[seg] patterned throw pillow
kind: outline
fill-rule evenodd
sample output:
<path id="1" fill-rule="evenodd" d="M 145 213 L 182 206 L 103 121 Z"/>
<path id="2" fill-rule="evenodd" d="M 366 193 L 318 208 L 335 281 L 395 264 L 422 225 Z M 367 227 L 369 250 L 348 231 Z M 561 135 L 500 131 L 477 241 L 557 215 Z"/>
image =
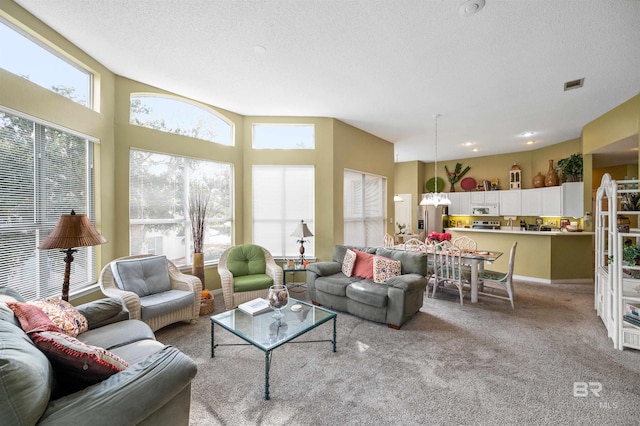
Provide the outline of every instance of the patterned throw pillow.
<path id="1" fill-rule="evenodd" d="M 356 259 L 356 254 L 353 250 L 347 249 L 344 258 L 342 265 L 342 271 L 347 277 L 351 277 L 353 274 L 353 270 Z"/>
<path id="2" fill-rule="evenodd" d="M 14 315 L 18 318 L 21 327 L 25 333 L 48 331 L 60 332 L 61 329 L 44 313 L 42 309 L 29 303 L 15 302 L 6 302 L 7 306 L 14 312 Z"/>
<path id="3" fill-rule="evenodd" d="M 26 302 L 42 309 L 44 312 L 55 324 L 59 326 L 63 333 L 73 337 L 88 330 L 88 324 L 86 318 L 75 309 L 70 303 L 60 299 L 46 299 L 46 300 Z"/>
<path id="4" fill-rule="evenodd" d="M 373 263 L 373 267 L 374 283 L 384 283 L 388 279 L 392 277 L 401 275 L 401 263 L 399 260 L 395 260 L 387 258 L 380 256 L 374 256 Z"/>
<path id="5" fill-rule="evenodd" d="M 59 332 L 43 332 L 31 334 L 31 338 L 36 345 L 47 357 L 53 366 L 59 377 L 63 376 L 67 379 L 73 380 L 82 385 L 82 387 L 97 383 L 129 367 L 126 361 L 105 349 L 83 343 L 75 338 Z"/>

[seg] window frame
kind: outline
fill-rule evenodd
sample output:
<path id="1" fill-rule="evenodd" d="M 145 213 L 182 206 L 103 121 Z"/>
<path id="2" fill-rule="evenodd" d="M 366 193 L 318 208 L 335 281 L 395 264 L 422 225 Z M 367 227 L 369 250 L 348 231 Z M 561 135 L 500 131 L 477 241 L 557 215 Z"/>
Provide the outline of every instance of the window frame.
<path id="1" fill-rule="evenodd" d="M 315 228 L 315 199 L 316 169 L 315 165 L 299 164 L 280 165 L 264 164 L 253 164 L 252 169 L 252 241 L 264 246 L 270 251 L 274 258 L 281 259 L 299 257 L 299 245 L 291 234 L 299 221 L 303 219 L 313 233 Z M 256 187 L 261 180 L 255 177 L 255 169 L 268 169 L 277 170 L 282 173 L 277 184 L 272 181 L 267 182 L 272 191 L 277 188 L 284 189 L 284 193 L 280 192 L 280 209 L 285 213 L 276 218 L 268 220 L 264 219 L 256 220 L 259 215 L 255 213 L 265 207 L 257 204 L 255 195 L 260 188 Z M 311 206 L 306 217 L 292 216 L 287 216 L 287 210 L 286 206 L 300 201 L 295 192 L 287 191 L 286 171 L 291 169 L 303 169 L 311 171 L 310 189 L 305 194 L 310 200 Z M 279 248 L 275 249 L 276 242 L 273 246 L 263 243 L 257 236 L 260 222 L 279 223 L 281 227 L 280 238 L 277 244 Z M 315 258 L 315 240 L 305 243 L 305 257 L 312 259 Z"/>
<path id="2" fill-rule="evenodd" d="M 94 101 L 96 98 L 95 89 L 96 91 L 95 78 L 95 72 L 74 57 L 63 51 L 55 45 L 31 31 L 16 24 L 0 16 L 0 24 L 4 24 L 8 29 L 13 31 L 24 38 L 66 64 L 74 68 L 87 76 L 86 86 L 87 94 L 84 104 L 55 91 L 51 88 L 47 87 L 35 80 L 28 79 L 5 68 L 0 67 L 10 73 L 18 76 L 51 92 L 61 96 L 89 109 L 95 110 Z"/>
<path id="3" fill-rule="evenodd" d="M 387 188 L 387 178 L 383 176 L 345 168 L 343 172 L 343 238 L 344 244 L 352 245 L 371 246 L 380 246 L 383 242 L 384 232 L 386 225 L 386 210 Z M 362 212 L 359 216 L 347 215 L 348 204 L 346 199 L 347 195 L 346 187 L 344 189 L 344 184 L 347 173 L 360 175 L 362 182 L 361 191 L 362 201 Z M 381 187 L 380 200 L 380 208 L 381 216 L 367 216 L 365 207 L 366 187 L 366 178 L 371 178 L 380 179 L 379 186 Z M 347 237 L 348 223 L 362 223 L 364 231 L 363 239 L 360 241 L 350 241 Z M 372 235 L 367 234 L 366 222 L 378 223 L 382 229 L 378 234 Z"/>
<path id="4" fill-rule="evenodd" d="M 95 202 L 96 196 L 94 163 L 96 147 L 99 143 L 98 139 L 13 109 L 0 105 L 0 113 L 12 115 L 33 125 L 33 131 L 30 136 L 33 140 L 33 183 L 33 192 L 32 207 L 27 206 L 33 213 L 32 221 L 0 222 L 0 234 L 20 232 L 29 239 L 33 238 L 34 279 L 38 283 L 35 289 L 26 291 L 21 285 L 17 288 L 8 281 L 12 276 L 11 269 L 8 274 L 5 266 L 0 264 L 0 269 L 6 277 L 8 287 L 17 289 L 26 300 L 60 296 L 65 266 L 65 253 L 61 250 L 40 250 L 36 247 L 47 237 L 56 225 L 60 214 L 67 214 L 73 209 L 77 213 L 86 214 L 91 222 L 95 224 Z M 84 199 L 83 205 L 72 203 L 66 207 L 61 207 L 64 201 L 58 202 L 57 213 L 53 213 L 45 195 L 57 195 L 46 182 L 55 180 L 59 177 L 57 168 L 50 174 L 45 173 L 48 169 L 41 164 L 46 153 L 45 147 L 49 141 L 46 136 L 46 128 L 80 140 L 84 145 L 84 181 L 81 186 L 86 194 L 74 197 Z M 99 271 L 96 246 L 89 247 L 78 247 L 71 265 L 71 296 L 84 293 L 97 283 Z M 62 196 L 69 188 L 62 187 L 63 193 L 59 194 L 59 198 L 67 198 Z M 5 240 L 4 247 L 9 244 Z M 2 262 L 8 261 L 3 257 Z"/>
<path id="5" fill-rule="evenodd" d="M 229 178 L 228 186 L 229 192 L 229 203 L 228 207 L 230 216 L 226 217 L 211 217 L 211 204 L 208 208 L 207 223 L 219 223 L 228 224 L 229 232 L 229 243 L 223 247 L 228 248 L 234 244 L 234 228 L 235 224 L 234 209 L 234 191 L 235 165 L 231 163 L 192 157 L 131 147 L 129 154 L 129 225 L 129 255 L 148 254 L 134 251 L 134 232 L 131 228 L 136 225 L 175 225 L 180 227 L 183 233 L 184 245 L 184 263 L 172 259 L 169 255 L 165 254 L 178 268 L 189 267 L 193 266 L 193 244 L 191 230 L 191 224 L 188 212 L 188 203 L 190 186 L 185 186 L 181 195 L 182 205 L 181 217 L 171 218 L 133 218 L 131 212 L 131 199 L 133 195 L 131 174 L 134 163 L 132 156 L 134 152 L 138 152 L 175 158 L 187 162 L 195 162 L 210 163 L 224 166 L 228 166 Z M 216 265 L 220 257 L 207 258 L 205 249 L 205 266 Z M 188 178 L 183 177 L 184 181 L 191 183 Z M 144 239 L 159 237 L 153 235 Z M 208 231 L 212 229 L 207 225 Z M 155 248 L 154 254 L 163 254 L 157 253 Z M 155 243 L 153 247 L 159 247 Z M 205 247 L 207 242 L 205 237 Z M 163 237 L 169 238 L 164 234 Z"/>
<path id="6" fill-rule="evenodd" d="M 140 127 L 161 132 L 195 139 L 224 146 L 235 147 L 235 123 L 214 109 L 206 105 L 189 99 L 174 95 L 149 92 L 132 92 L 129 96 L 129 124 Z M 229 134 L 229 144 L 223 143 L 212 139 L 208 139 L 177 132 L 174 130 L 159 129 L 154 127 L 140 124 L 133 122 L 134 118 L 131 109 L 133 104 L 134 98 L 156 98 L 165 101 L 169 101 L 185 105 L 196 108 L 211 116 L 214 121 L 220 121 L 228 126 Z"/>
<path id="7" fill-rule="evenodd" d="M 252 123 L 252 148 L 258 150 L 271 150 L 269 149 L 278 150 L 315 150 L 316 144 L 316 128 L 315 124 L 311 123 Z M 280 127 L 284 128 L 291 127 L 310 127 L 312 130 L 312 134 L 311 147 L 304 147 L 300 148 L 292 147 L 280 147 L 274 146 L 256 147 L 256 129 L 259 127 Z"/>

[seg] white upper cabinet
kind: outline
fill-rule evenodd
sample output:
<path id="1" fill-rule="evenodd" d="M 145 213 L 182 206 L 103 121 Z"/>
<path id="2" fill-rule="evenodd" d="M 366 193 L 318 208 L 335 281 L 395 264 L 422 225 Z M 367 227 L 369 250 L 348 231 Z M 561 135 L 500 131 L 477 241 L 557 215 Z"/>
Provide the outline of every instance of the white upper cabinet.
<path id="1" fill-rule="evenodd" d="M 471 207 L 470 196 L 471 192 L 453 192 L 447 194 L 452 204 L 448 207 L 448 214 L 450 215 L 467 216 L 471 214 Z"/>
<path id="2" fill-rule="evenodd" d="M 505 216 L 522 216 L 522 190 L 503 190 L 499 192 L 499 209 L 500 215 Z"/>
<path id="3" fill-rule="evenodd" d="M 472 205 L 477 204 L 499 204 L 499 193 L 502 191 L 476 191 L 474 192 L 470 192 L 471 202 Z"/>
<path id="4" fill-rule="evenodd" d="M 580 218 L 584 216 L 584 182 L 568 182 L 562 184 L 563 200 L 563 216 Z"/>

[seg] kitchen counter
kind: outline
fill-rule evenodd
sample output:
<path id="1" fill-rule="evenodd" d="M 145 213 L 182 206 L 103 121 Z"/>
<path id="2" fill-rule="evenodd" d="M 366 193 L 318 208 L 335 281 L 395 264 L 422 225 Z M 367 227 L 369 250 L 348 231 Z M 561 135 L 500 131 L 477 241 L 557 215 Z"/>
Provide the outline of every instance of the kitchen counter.
<path id="1" fill-rule="evenodd" d="M 564 236 L 568 237 L 579 236 L 590 236 L 594 235 L 594 232 L 575 232 L 553 231 L 523 231 L 518 228 L 516 229 L 509 229 L 505 227 L 501 227 L 500 229 L 485 229 L 463 228 L 457 228 L 446 228 L 446 231 L 451 232 L 456 232 L 460 231 L 463 232 L 486 233 L 515 234 L 535 235 L 546 236 Z"/>
<path id="2" fill-rule="evenodd" d="M 593 232 L 527 231 L 504 229 L 485 229 L 457 228 L 453 227 L 445 229 L 455 238 L 465 235 L 476 241 L 478 250 L 500 251 L 508 254 L 514 241 L 518 242 L 515 261 L 514 273 L 515 279 L 545 283 L 593 283 L 594 269 Z M 504 272 L 508 269 L 508 255 L 504 255 L 486 268 Z"/>

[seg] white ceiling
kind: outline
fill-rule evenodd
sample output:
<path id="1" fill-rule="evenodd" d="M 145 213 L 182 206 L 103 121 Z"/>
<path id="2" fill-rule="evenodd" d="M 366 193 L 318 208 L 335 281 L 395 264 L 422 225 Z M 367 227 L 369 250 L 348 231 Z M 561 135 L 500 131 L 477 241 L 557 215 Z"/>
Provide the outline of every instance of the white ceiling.
<path id="1" fill-rule="evenodd" d="M 82 0 L 15 0 L 19 4 L 117 74 L 244 115 L 333 117 L 394 143 L 397 161 L 434 160 L 434 114 L 441 114 L 438 123 L 438 160 L 447 160 L 534 149 L 579 137 L 583 126 L 640 92 L 640 0 L 486 0 L 486 6 L 477 14 L 463 15 L 458 11 L 465 0 Z M 563 92 L 564 82 L 585 78 L 582 88 Z M 475 141 L 476 153 L 462 143 Z M 536 132 L 530 139 L 519 135 L 529 130 Z M 536 145 L 524 145 L 527 139 L 537 140 Z"/>

